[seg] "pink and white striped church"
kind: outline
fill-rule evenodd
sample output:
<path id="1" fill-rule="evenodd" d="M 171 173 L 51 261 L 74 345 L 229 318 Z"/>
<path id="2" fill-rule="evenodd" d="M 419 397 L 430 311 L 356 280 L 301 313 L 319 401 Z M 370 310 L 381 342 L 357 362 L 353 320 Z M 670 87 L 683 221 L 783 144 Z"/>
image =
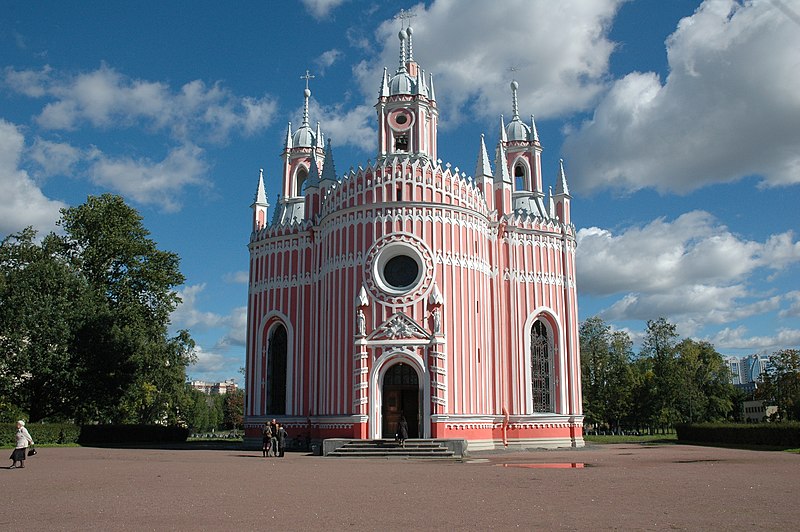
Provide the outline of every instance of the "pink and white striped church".
<path id="1" fill-rule="evenodd" d="M 245 424 L 248 442 L 259 438 L 264 420 L 278 418 L 293 437 L 374 439 L 394 437 L 399 417 L 407 418 L 410 438 L 464 439 L 471 451 L 505 446 L 582 447 L 582 414 L 575 265 L 576 232 L 571 220 L 570 196 L 562 164 L 555 172 L 555 191 L 544 192 L 541 163 L 542 148 L 533 118 L 527 123 L 520 118 L 517 99 L 518 83 L 511 82 L 511 120 L 506 125 L 501 117 L 500 137 L 492 166 L 482 135 L 476 138 L 477 162 L 473 178 L 440 161 L 437 151 L 438 108 L 433 81 L 413 58 L 411 26 L 399 32 L 401 62 L 393 75 L 384 70 L 376 105 L 378 146 L 375 162 L 343 175 L 336 175 L 330 141 L 325 143 L 320 124 L 310 127 L 308 73 L 302 123 L 294 132 L 290 122 L 282 154 L 282 193 L 270 218 L 262 171 L 252 209 L 248 311 Z"/>

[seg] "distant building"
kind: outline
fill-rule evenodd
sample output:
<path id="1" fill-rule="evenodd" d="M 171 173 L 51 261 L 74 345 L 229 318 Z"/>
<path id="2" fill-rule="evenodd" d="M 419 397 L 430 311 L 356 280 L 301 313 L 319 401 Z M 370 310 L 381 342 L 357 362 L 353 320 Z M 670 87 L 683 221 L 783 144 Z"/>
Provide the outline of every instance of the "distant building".
<path id="1" fill-rule="evenodd" d="M 209 395 L 220 395 L 236 391 L 238 387 L 234 379 L 230 379 L 220 382 L 211 383 L 203 381 L 191 381 L 190 386 L 195 389 Z"/>
<path id="2" fill-rule="evenodd" d="M 726 357 L 725 361 L 730 371 L 730 375 L 731 383 L 738 386 L 747 386 L 753 383 L 758 383 L 763 381 L 762 376 L 767 370 L 770 359 L 770 357 L 766 355 L 753 354 L 742 358 L 736 357 Z"/>
<path id="3" fill-rule="evenodd" d="M 768 420 L 770 416 L 777 413 L 778 409 L 777 406 L 767 406 L 763 400 L 757 400 L 753 401 L 745 401 L 743 404 L 743 418 L 746 423 L 760 423 Z"/>

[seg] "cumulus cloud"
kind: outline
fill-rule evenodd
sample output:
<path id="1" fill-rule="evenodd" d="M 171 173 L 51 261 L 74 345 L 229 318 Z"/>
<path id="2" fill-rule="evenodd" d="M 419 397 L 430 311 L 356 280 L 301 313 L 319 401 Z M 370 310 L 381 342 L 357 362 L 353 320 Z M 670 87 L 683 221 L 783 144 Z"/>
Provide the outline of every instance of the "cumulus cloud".
<path id="1" fill-rule="evenodd" d="M 764 351 L 784 348 L 787 346 L 795 346 L 800 345 L 800 330 L 785 328 L 779 329 L 774 336 L 750 336 L 747 328 L 743 326 L 732 328 L 726 328 L 718 332 L 710 341 L 718 348 L 725 349 L 745 349 L 749 351 Z"/>
<path id="2" fill-rule="evenodd" d="M 97 151 L 90 157 L 91 161 L 89 171 L 90 179 L 96 184 L 107 187 L 139 203 L 159 206 L 168 213 L 179 210 L 181 205 L 179 192 L 188 185 L 206 185 L 205 176 L 209 168 L 204 158 L 204 151 L 199 147 L 189 144 L 171 150 L 163 160 L 155 162 L 147 158 L 113 157 Z"/>
<path id="3" fill-rule="evenodd" d="M 249 271 L 237 271 L 235 272 L 229 272 L 224 275 L 224 282 L 232 284 L 247 284 L 249 281 Z"/>
<path id="4" fill-rule="evenodd" d="M 614 82 L 595 109 L 593 117 L 568 135 L 562 148 L 572 167 L 570 185 L 574 190 L 586 193 L 601 186 L 630 191 L 651 187 L 663 192 L 685 193 L 710 184 L 730 182 L 751 175 L 762 176 L 762 186 L 780 186 L 800 183 L 800 130 L 797 126 L 800 115 L 800 62 L 796 51 L 800 48 L 800 34 L 797 23 L 778 7 L 779 2 L 756 1 L 740 3 L 732 0 L 706 0 L 691 17 L 683 18 L 666 43 L 669 74 L 664 82 L 653 72 L 634 72 Z"/>
<path id="5" fill-rule="evenodd" d="M 172 329 L 186 329 L 190 331 L 205 331 L 216 328 L 226 329 L 227 331 L 214 347 L 214 351 L 223 351 L 232 346 L 242 346 L 246 345 L 247 308 L 243 306 L 231 309 L 230 314 L 224 315 L 200 310 L 202 299 L 202 294 L 206 288 L 206 283 L 194 285 L 186 285 L 177 292 L 182 301 L 171 315 Z"/>
<path id="6" fill-rule="evenodd" d="M 307 11 L 318 20 L 320 20 L 328 16 L 331 12 L 334 9 L 346 1 L 347 0 L 301 0 Z"/>
<path id="7" fill-rule="evenodd" d="M 377 148 L 376 143 L 377 133 L 374 127 L 375 113 L 374 109 L 366 105 L 358 105 L 349 109 L 342 104 L 327 106 L 320 105 L 315 99 L 311 99 L 309 105 L 309 112 L 312 119 L 320 122 L 324 136 L 330 139 L 334 147 L 348 145 L 373 153 Z M 302 114 L 302 110 L 298 110 L 295 115 Z"/>
<path id="8" fill-rule="evenodd" d="M 781 318 L 796 317 L 800 317 L 800 291 L 792 291 L 785 294 L 785 297 L 790 303 L 789 307 L 780 311 L 779 315 Z"/>
<path id="9" fill-rule="evenodd" d="M 39 71 L 4 69 L 4 82 L 7 87 L 27 96 L 51 99 L 36 118 L 37 124 L 46 129 L 73 131 L 85 124 L 98 128 L 120 128 L 142 126 L 156 131 L 167 130 L 174 138 L 184 142 L 190 141 L 225 142 L 234 131 L 248 135 L 266 128 L 272 120 L 277 103 L 268 95 L 261 98 L 238 97 L 220 83 L 215 83 L 209 86 L 200 80 L 190 81 L 175 91 L 164 83 L 129 78 L 103 63 L 97 70 L 72 76 L 55 72 L 48 66 Z"/>
<path id="10" fill-rule="evenodd" d="M 59 209 L 67 207 L 65 203 L 46 197 L 36 183 L 26 171 L 20 168 L 20 163 L 25 147 L 24 136 L 16 125 L 0 119 L 0 191 L 0 234 L 10 234 L 31 225 L 42 233 L 56 228 L 55 223 L 60 216 Z"/>
<path id="11" fill-rule="evenodd" d="M 27 156 L 41 168 L 44 176 L 65 175 L 72 175 L 75 167 L 86 157 L 82 151 L 67 143 L 50 141 L 40 138 L 36 138 L 33 145 L 28 152 Z"/>
<path id="12" fill-rule="evenodd" d="M 321 74 L 324 74 L 325 71 L 344 56 L 344 55 L 340 50 L 336 49 L 332 49 L 324 52 L 315 60 L 315 64 L 316 64 Z"/>
<path id="13" fill-rule="evenodd" d="M 624 295 L 601 314 L 607 319 L 652 319 L 660 316 L 681 317 L 686 329 L 711 323 L 722 324 L 779 309 L 783 296 L 756 297 L 747 287 L 758 268 L 779 272 L 800 261 L 800 246 L 791 232 L 771 236 L 764 242 L 746 240 L 732 233 L 707 212 L 694 211 L 682 215 L 672 222 L 661 217 L 642 227 L 631 227 L 616 235 L 610 230 L 593 227 L 580 230 L 578 234 L 577 271 L 581 292 L 595 296 Z"/>
<path id="14" fill-rule="evenodd" d="M 522 112 L 546 118 L 588 108 L 604 88 L 609 61 L 614 45 L 607 37 L 611 22 L 623 0 L 566 0 L 558 2 L 523 0 L 507 0 L 500 10 L 496 3 L 479 0 L 437 0 L 426 8 L 421 4 L 411 9 L 420 15 L 412 19 L 414 57 L 426 71 L 434 74 L 437 95 L 447 95 L 440 103 L 443 123 L 459 121 L 459 113 L 466 112 L 485 117 L 496 117 L 511 110 L 510 67 L 518 69 L 512 74 L 520 84 L 520 107 Z M 392 74 L 398 62 L 399 45 L 397 20 L 387 20 L 377 30 L 377 41 L 383 45 L 380 57 L 366 68 L 357 71 L 365 94 L 374 99 L 383 66 L 388 66 Z"/>

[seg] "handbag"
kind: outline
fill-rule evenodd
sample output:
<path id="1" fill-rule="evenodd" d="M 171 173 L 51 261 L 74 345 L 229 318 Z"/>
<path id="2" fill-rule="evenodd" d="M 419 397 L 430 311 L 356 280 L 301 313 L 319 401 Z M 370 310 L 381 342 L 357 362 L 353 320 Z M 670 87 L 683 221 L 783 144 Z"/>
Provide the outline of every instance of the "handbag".
<path id="1" fill-rule="evenodd" d="M 35 447 L 31 446 L 27 453 L 27 456 L 33 456 L 37 454 Z"/>

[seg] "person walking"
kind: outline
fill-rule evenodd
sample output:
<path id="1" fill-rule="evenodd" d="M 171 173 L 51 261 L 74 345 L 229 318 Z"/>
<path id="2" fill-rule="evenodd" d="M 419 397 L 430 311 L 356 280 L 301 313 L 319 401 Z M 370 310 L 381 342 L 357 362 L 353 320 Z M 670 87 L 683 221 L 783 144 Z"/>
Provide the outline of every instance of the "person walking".
<path id="1" fill-rule="evenodd" d="M 401 446 L 404 446 L 405 441 L 408 437 L 408 425 L 404 415 L 401 415 L 397 425 L 397 431 L 396 429 L 397 438 Z"/>
<path id="2" fill-rule="evenodd" d="M 17 423 L 16 442 L 16 446 L 10 457 L 12 461 L 11 469 L 16 468 L 19 461 L 19 468 L 24 468 L 28 446 L 35 444 L 31 436 L 25 426 L 25 422 L 22 420 L 18 420 Z"/>
<path id="3" fill-rule="evenodd" d="M 277 434 L 278 446 L 278 457 L 284 457 L 285 452 L 286 438 L 288 435 L 283 426 L 278 424 Z"/>

